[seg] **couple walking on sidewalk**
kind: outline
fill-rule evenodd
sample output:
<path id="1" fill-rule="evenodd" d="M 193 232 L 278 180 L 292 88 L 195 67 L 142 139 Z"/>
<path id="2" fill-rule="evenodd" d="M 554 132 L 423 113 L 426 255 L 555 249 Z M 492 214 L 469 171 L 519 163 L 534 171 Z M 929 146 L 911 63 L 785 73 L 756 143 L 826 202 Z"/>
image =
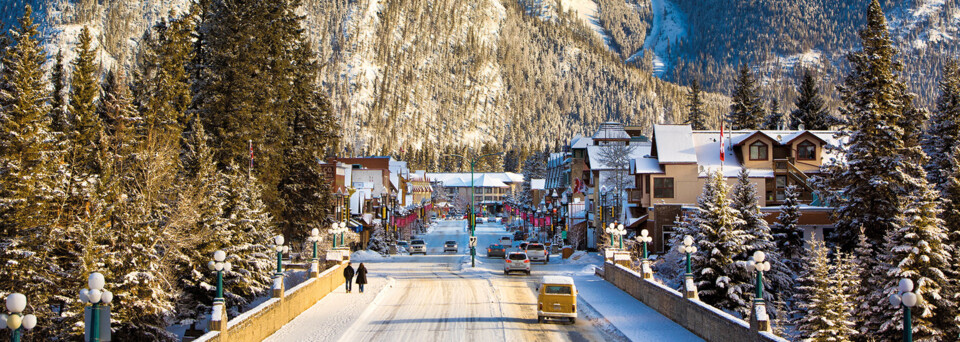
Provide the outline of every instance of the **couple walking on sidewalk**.
<path id="1" fill-rule="evenodd" d="M 360 264 L 355 272 L 349 261 L 344 269 L 343 273 L 345 280 L 345 286 L 346 292 L 352 292 L 352 284 L 354 280 L 354 275 L 356 275 L 356 282 L 359 286 L 359 292 L 363 294 L 364 286 L 367 282 L 367 270 L 363 263 Z"/>

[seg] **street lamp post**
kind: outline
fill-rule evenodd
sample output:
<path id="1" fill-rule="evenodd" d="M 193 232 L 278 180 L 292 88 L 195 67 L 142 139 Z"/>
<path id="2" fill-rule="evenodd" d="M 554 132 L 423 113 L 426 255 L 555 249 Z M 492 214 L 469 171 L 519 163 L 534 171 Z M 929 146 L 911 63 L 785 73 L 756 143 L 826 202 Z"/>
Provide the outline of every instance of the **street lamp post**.
<path id="1" fill-rule="evenodd" d="M 282 262 L 282 256 L 284 252 L 288 250 L 288 247 L 283 245 L 284 243 L 284 239 L 282 235 L 276 235 L 273 240 L 277 254 L 277 270 L 275 274 L 276 277 L 283 277 Z"/>
<path id="2" fill-rule="evenodd" d="M 475 186 L 474 171 L 476 163 L 486 157 L 500 155 L 503 153 L 491 153 L 473 158 L 472 160 L 460 155 L 452 154 L 446 154 L 449 156 L 454 156 L 462 159 L 470 163 L 471 182 L 470 201 L 470 210 L 469 221 L 468 223 L 470 227 L 471 240 L 475 239 L 475 218 L 474 205 L 475 197 L 474 190 Z M 471 253 L 471 267 L 475 267 L 476 249 L 474 245 L 470 245 Z"/>
<path id="3" fill-rule="evenodd" d="M 345 246 L 345 239 L 344 235 L 348 230 L 346 222 L 341 222 L 339 226 L 338 232 L 340 236 L 340 242 L 339 247 L 342 248 Z"/>
<path id="4" fill-rule="evenodd" d="M 332 235 L 333 236 L 332 243 L 333 248 L 336 249 L 337 247 L 337 240 L 336 235 L 338 231 L 340 226 L 338 222 L 333 222 L 330 229 L 328 229 L 328 233 Z"/>
<path id="5" fill-rule="evenodd" d="M 919 294 L 913 292 L 914 286 L 912 279 L 904 278 L 899 281 L 898 287 L 899 293 L 892 294 L 889 299 L 891 304 L 895 307 L 901 307 L 904 309 L 903 332 L 903 342 L 912 342 L 912 327 L 911 308 L 917 304 L 920 298 Z"/>
<path id="6" fill-rule="evenodd" d="M 644 279 L 652 279 L 653 275 L 652 270 L 649 264 L 648 255 L 648 243 L 652 241 L 652 237 L 647 235 L 649 235 L 648 229 L 641 230 L 641 236 L 636 237 L 637 242 L 642 243 L 642 251 L 641 268 L 642 274 Z"/>
<path id="7" fill-rule="evenodd" d="M 678 249 L 680 253 L 686 254 L 686 271 L 684 275 L 685 281 L 685 298 L 692 299 L 698 299 L 697 289 L 693 279 L 694 278 L 692 270 L 691 254 L 697 253 L 697 248 L 694 244 L 694 240 L 691 236 L 687 235 L 679 246 Z"/>
<path id="8" fill-rule="evenodd" d="M 315 277 L 319 276 L 319 266 L 318 245 L 322 238 L 320 234 L 319 229 L 313 228 L 310 232 L 310 236 L 308 237 L 308 241 L 312 242 L 313 248 L 313 253 L 309 273 L 311 277 Z"/>
<path id="9" fill-rule="evenodd" d="M 113 294 L 109 291 L 104 290 L 105 278 L 101 273 L 95 272 L 88 277 L 88 285 L 89 289 L 82 289 L 79 294 L 79 298 L 83 304 L 87 303 L 91 304 L 91 312 L 90 310 L 91 323 L 88 332 L 90 337 L 89 342 L 97 342 L 101 341 L 100 330 L 100 315 L 101 305 L 107 305 L 113 300 Z"/>
<path id="10" fill-rule="evenodd" d="M 747 263 L 748 272 L 752 272 L 755 270 L 757 274 L 756 279 L 756 291 L 753 308 L 753 314 L 751 318 L 751 323 L 756 325 L 757 330 L 764 331 L 771 331 L 763 297 L 763 272 L 770 270 L 771 266 L 769 262 L 765 260 L 765 254 L 761 251 L 756 251 L 751 259 Z"/>
<path id="11" fill-rule="evenodd" d="M 215 271 L 217 275 L 216 296 L 214 299 L 214 303 L 224 303 L 223 292 L 223 272 L 229 272 L 232 268 L 232 264 L 224 259 L 226 259 L 226 253 L 221 250 L 217 250 L 213 256 L 214 260 L 208 262 L 208 267 L 211 271 Z"/>
<path id="12" fill-rule="evenodd" d="M 615 235 L 619 237 L 619 249 L 623 250 L 623 235 L 627 234 L 623 224 L 611 223 L 605 231 L 611 235 L 611 246 L 613 242 L 613 238 Z"/>
<path id="13" fill-rule="evenodd" d="M 27 300 L 25 295 L 18 293 L 11 293 L 6 298 L 6 306 L 7 312 L 0 314 L 0 318 L 6 327 L 11 330 L 10 338 L 12 342 L 20 342 L 21 336 L 24 330 L 32 330 L 36 325 L 37 321 L 37 317 L 32 314 L 22 315 L 27 305 Z"/>

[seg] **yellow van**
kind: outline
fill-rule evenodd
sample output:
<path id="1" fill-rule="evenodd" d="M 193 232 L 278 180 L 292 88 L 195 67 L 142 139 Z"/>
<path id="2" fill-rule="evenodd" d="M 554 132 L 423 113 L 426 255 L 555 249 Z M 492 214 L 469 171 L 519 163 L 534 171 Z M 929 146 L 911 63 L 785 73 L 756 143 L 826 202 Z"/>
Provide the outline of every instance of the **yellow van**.
<path id="1" fill-rule="evenodd" d="M 577 291 L 573 279 L 565 276 L 543 276 L 538 288 L 538 322 L 541 323 L 547 318 L 566 318 L 572 323 L 576 323 L 577 313 L 576 307 L 577 297 Z"/>

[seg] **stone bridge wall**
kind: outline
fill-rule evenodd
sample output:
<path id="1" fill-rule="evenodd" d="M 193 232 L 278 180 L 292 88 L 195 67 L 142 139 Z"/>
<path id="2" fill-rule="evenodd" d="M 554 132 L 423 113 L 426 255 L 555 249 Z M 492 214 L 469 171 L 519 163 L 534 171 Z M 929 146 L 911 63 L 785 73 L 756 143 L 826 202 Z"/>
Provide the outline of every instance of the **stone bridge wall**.
<path id="1" fill-rule="evenodd" d="M 683 294 L 677 291 L 650 280 L 643 279 L 642 275 L 626 267 L 608 262 L 604 266 L 602 274 L 603 278 L 658 312 L 709 342 L 787 342 L 786 340 L 767 332 L 760 332 L 751 329 L 749 323 L 699 301 L 684 298 Z"/>
<path id="2" fill-rule="evenodd" d="M 342 263 L 324 271 L 316 278 L 310 278 L 302 283 L 290 289 L 286 290 L 282 298 L 273 298 L 250 310 L 236 317 L 229 319 L 226 331 L 212 331 L 193 341 L 200 342 L 206 341 L 213 342 L 259 342 L 270 336 L 286 324 L 314 305 L 318 301 L 344 283 L 341 269 L 345 262 Z"/>

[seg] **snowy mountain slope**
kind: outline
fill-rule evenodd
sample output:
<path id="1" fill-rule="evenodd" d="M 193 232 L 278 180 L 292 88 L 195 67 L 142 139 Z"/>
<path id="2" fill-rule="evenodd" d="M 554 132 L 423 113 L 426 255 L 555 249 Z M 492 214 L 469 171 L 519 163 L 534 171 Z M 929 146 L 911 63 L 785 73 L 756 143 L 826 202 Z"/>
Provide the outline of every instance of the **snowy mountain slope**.
<path id="1" fill-rule="evenodd" d="M 680 40 L 686 38 L 687 32 L 686 25 L 687 27 L 686 19 L 682 12 L 669 0 L 651 0 L 654 17 L 651 33 L 647 35 L 644 45 L 642 50 L 636 52 L 626 61 L 630 62 L 642 57 L 645 51 L 652 51 L 653 55 L 653 66 L 654 74 L 661 76 L 670 69 L 670 59 L 660 58 L 669 54 L 670 44 L 675 44 Z"/>
<path id="2" fill-rule="evenodd" d="M 611 38 L 604 28 L 600 25 L 598 17 L 598 5 L 592 0 L 561 0 L 560 4 L 563 11 L 572 11 L 576 13 L 577 17 L 597 33 L 597 34 L 607 45 L 609 49 L 611 46 Z"/>

